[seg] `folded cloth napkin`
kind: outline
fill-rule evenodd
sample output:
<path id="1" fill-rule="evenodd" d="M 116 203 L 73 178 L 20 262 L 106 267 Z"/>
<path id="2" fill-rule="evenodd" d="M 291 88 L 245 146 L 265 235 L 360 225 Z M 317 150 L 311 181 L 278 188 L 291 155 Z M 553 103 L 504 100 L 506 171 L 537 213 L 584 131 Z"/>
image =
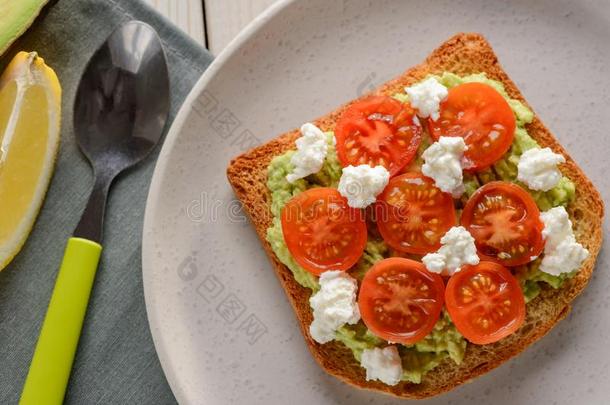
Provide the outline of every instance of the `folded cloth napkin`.
<path id="1" fill-rule="evenodd" d="M 92 185 L 91 170 L 76 146 L 72 124 L 72 113 L 75 91 L 87 61 L 112 31 L 124 22 L 135 19 L 147 22 L 157 30 L 164 44 L 170 73 L 172 107 L 168 127 L 186 96 L 212 59 L 211 55 L 162 17 L 138 0 L 58 0 L 49 5 L 29 31 L 0 58 L 0 69 L 4 68 L 15 53 L 21 50 L 37 51 L 57 73 L 63 87 L 62 140 L 55 173 L 43 207 L 32 233 L 22 251 L 0 275 L 0 404 L 12 404 L 18 401 L 67 240 L 76 226 Z M 150 180 L 158 152 L 158 147 L 153 156 L 118 179 L 112 188 L 105 224 L 104 249 L 66 396 L 66 403 L 83 404 L 155 404 L 176 403 L 162 372 L 152 341 L 147 321 L 143 295 L 141 267 L 141 246 L 143 214 Z"/>

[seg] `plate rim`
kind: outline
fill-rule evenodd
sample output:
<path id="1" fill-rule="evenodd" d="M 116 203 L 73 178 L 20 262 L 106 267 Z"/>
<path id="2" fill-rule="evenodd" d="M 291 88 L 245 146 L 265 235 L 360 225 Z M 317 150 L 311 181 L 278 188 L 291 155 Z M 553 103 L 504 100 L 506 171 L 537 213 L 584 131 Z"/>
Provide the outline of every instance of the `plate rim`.
<path id="1" fill-rule="evenodd" d="M 161 191 L 161 180 L 167 171 L 168 159 L 188 118 L 189 112 L 194 102 L 229 59 L 240 50 L 244 43 L 263 27 L 280 12 L 298 0 L 277 0 L 255 18 L 238 33 L 212 62 L 197 81 L 184 100 L 177 113 L 167 133 L 154 168 L 146 200 L 142 230 L 142 243 L 141 262 L 144 298 L 148 326 L 156 353 L 164 375 L 174 396 L 178 403 L 188 403 L 187 397 L 183 389 L 183 385 L 174 371 L 174 366 L 164 346 L 164 342 L 160 332 L 159 314 L 154 306 L 154 299 L 152 290 L 152 283 L 153 263 L 150 230 L 156 217 L 158 197 Z"/>

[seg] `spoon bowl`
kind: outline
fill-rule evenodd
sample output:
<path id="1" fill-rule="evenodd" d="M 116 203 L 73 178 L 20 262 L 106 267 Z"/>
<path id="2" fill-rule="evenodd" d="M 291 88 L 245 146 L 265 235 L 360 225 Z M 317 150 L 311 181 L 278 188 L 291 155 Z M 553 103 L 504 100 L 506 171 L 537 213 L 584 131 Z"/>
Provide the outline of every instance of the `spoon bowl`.
<path id="1" fill-rule="evenodd" d="M 147 156 L 160 139 L 168 116 L 169 108 L 169 81 L 166 61 L 161 43 L 155 31 L 147 24 L 133 20 L 114 31 L 89 62 L 77 90 L 74 109 L 74 127 L 78 145 L 96 170 L 119 172 L 137 163 Z"/>

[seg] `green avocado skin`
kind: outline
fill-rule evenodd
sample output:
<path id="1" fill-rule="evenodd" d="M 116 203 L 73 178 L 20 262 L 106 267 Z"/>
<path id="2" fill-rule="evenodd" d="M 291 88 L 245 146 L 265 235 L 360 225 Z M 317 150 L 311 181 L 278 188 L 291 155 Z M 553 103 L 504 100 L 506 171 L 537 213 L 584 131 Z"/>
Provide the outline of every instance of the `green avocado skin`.
<path id="1" fill-rule="evenodd" d="M 575 185 L 565 176 L 556 187 L 546 192 L 533 191 L 517 181 L 517 165 L 522 152 L 540 146 L 527 132 L 526 126 L 533 121 L 534 113 L 519 100 L 511 99 L 500 82 L 487 78 L 484 73 L 461 76 L 446 72 L 441 75 L 431 76 L 448 88 L 467 82 L 480 82 L 492 86 L 506 99 L 515 115 L 517 126 L 513 143 L 505 156 L 488 169 L 475 175 L 464 174 L 465 193 L 463 197 L 463 203 L 483 184 L 496 180 L 510 181 L 519 184 L 532 195 L 542 212 L 558 205 L 566 206 L 575 198 Z M 290 159 L 295 151 L 289 151 L 273 159 L 269 165 L 267 186 L 271 194 L 271 210 L 274 217 L 273 223 L 267 232 L 267 239 L 279 260 L 291 270 L 297 282 L 315 293 L 319 288 L 316 277 L 299 266 L 291 255 L 284 241 L 280 219 L 281 209 L 292 197 L 312 187 L 337 187 L 342 171 L 337 156 L 332 132 L 328 132 L 328 152 L 322 171 L 290 184 L 285 177 L 294 170 Z M 467 344 L 444 311 L 442 316 L 431 333 L 415 345 L 398 345 L 403 365 L 403 380 L 420 384 L 422 377 L 448 357 L 458 365 L 462 362 Z M 515 274 L 520 282 L 527 303 L 535 299 L 545 285 L 554 288 L 559 288 L 564 280 L 573 275 L 553 276 L 539 271 L 540 258 L 533 262 L 515 269 Z M 364 349 L 386 346 L 387 342 L 375 337 L 361 321 L 355 325 L 345 325 L 337 331 L 336 338 L 352 351 L 358 362 Z M 390 252 L 384 242 L 369 235 L 369 239 L 362 257 L 350 274 L 359 280 L 378 261 L 390 256 Z M 423 151 L 431 143 L 430 139 L 423 139 L 416 162 Z M 409 100 L 406 94 L 395 94 L 395 98 L 405 102 Z"/>
<path id="2" fill-rule="evenodd" d="M 11 44 L 28 29 L 40 12 L 48 0 L 0 0 L 0 55 L 2 55 Z"/>

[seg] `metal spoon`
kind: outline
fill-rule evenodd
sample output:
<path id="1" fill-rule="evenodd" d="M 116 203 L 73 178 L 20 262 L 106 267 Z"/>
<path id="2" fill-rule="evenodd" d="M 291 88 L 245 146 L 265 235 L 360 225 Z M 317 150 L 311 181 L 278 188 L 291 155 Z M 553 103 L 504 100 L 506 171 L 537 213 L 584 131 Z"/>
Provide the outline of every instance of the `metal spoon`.
<path id="1" fill-rule="evenodd" d="M 90 198 L 80 221 L 68 243 L 19 404 L 62 404 L 101 252 L 103 220 L 107 196 L 111 183 L 120 172 L 138 163 L 148 155 L 160 139 L 169 113 L 169 79 L 165 56 L 160 40 L 153 28 L 143 22 L 131 21 L 116 29 L 90 60 L 78 88 L 74 109 L 74 128 L 79 146 L 92 165 L 95 181 Z"/>

